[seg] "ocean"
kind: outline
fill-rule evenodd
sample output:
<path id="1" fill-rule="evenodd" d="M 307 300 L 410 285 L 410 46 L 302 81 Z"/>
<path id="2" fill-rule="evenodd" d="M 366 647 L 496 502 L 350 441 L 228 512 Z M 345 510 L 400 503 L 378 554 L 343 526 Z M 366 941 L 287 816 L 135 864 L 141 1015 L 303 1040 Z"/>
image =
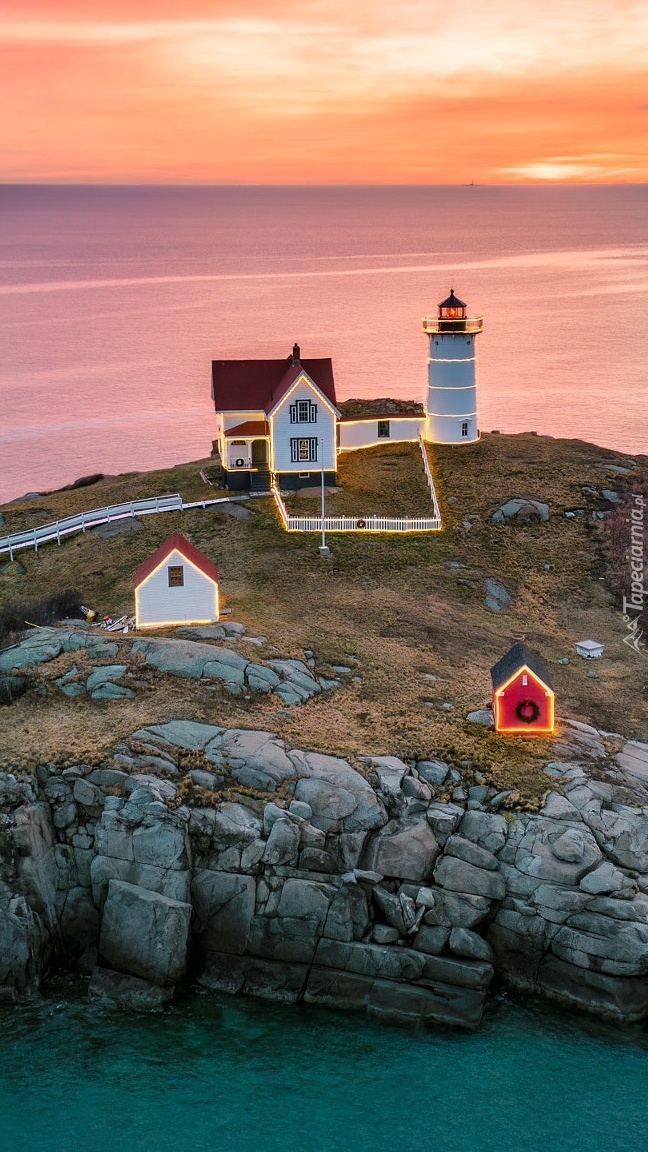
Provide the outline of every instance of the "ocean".
<path id="1" fill-rule="evenodd" d="M 629 453 L 648 451 L 648 404 L 643 325 L 648 277 L 648 190 L 645 185 L 551 187 L 143 187 L 5 186 L 0 189 L 0 500 L 62 485 L 85 473 L 150 469 L 209 455 L 214 429 L 210 393 L 211 358 L 280 357 L 298 341 L 305 356 L 332 356 L 339 396 L 424 398 L 427 347 L 419 322 L 453 288 L 485 322 L 478 346 L 481 427 L 582 438 Z"/>
<path id="2" fill-rule="evenodd" d="M 24 1007 L 0 1007 L 0 1104 L 3 1112 L 1 1146 L 12 1152 L 74 1152 L 82 1146 L 97 1152 L 415 1152 L 637 1152 L 646 1146 L 648 1099 L 645 1091 L 648 1045 L 645 1030 L 626 1032 L 527 1001 L 524 1005 L 501 998 L 476 1034 L 440 1029 L 419 1032 L 385 1026 L 354 1015 L 197 993 L 158 1013 L 129 1014 L 86 1003 L 82 990 L 60 981 L 43 1000 Z"/>

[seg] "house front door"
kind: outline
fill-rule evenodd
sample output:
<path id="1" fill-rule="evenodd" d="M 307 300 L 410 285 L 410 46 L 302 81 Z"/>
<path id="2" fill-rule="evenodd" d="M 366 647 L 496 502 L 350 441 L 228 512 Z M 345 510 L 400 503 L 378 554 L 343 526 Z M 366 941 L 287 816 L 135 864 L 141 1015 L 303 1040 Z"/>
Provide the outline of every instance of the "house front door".
<path id="1" fill-rule="evenodd" d="M 262 465 L 266 465 L 268 457 L 267 450 L 267 442 L 264 440 L 254 440 L 252 443 L 252 465 L 257 467 Z"/>

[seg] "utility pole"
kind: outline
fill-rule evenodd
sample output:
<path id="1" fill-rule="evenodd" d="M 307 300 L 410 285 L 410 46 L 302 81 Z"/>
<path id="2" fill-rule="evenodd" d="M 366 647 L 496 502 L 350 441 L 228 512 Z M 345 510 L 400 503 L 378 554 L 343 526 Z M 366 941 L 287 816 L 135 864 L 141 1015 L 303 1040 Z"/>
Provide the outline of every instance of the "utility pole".
<path id="1" fill-rule="evenodd" d="M 319 549 L 319 553 L 321 557 L 326 558 L 330 557 L 331 553 L 326 543 L 325 520 L 325 483 L 324 460 L 324 440 L 322 436 L 319 441 L 321 456 L 321 527 L 322 529 L 321 542 Z"/>

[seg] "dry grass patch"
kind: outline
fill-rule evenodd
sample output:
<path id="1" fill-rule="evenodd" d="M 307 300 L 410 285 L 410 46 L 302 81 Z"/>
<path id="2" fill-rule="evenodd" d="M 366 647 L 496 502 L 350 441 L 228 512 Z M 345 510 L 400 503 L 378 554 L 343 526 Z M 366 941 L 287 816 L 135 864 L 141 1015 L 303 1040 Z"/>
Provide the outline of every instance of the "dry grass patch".
<path id="1" fill-rule="evenodd" d="M 136 700 L 119 704 L 26 696 L 1 714 L 4 746 L 17 756 L 88 744 L 103 748 L 142 725 L 178 716 L 238 727 L 261 727 L 277 732 L 292 744 L 348 756 L 373 753 L 470 759 L 499 786 L 514 787 L 527 797 L 538 796 L 547 782 L 538 769 L 542 757 L 551 758 L 551 742 L 505 739 L 466 723 L 465 712 L 489 702 L 489 669 L 519 633 L 547 659 L 555 682 L 559 713 L 643 740 L 648 729 L 648 662 L 622 644 L 625 628 L 619 611 L 603 586 L 599 537 L 591 519 L 565 520 L 567 508 L 605 506 L 581 487 L 615 487 L 599 464 L 625 464 L 625 457 L 578 441 L 558 441 L 528 435 L 490 436 L 476 446 L 432 449 L 431 456 L 444 516 L 444 531 L 434 534 L 353 536 L 331 534 L 332 560 L 319 559 L 316 535 L 283 532 L 271 500 L 250 500 L 251 518 L 239 522 L 214 509 L 146 517 L 139 532 L 105 541 L 89 534 L 19 555 L 28 570 L 24 576 L 0 577 L 0 602 L 76 585 L 89 605 L 114 615 L 132 610 L 133 569 L 176 527 L 220 566 L 223 602 L 251 633 L 269 637 L 265 649 L 237 645 L 250 659 L 280 654 L 302 658 L 305 647 L 314 650 L 321 673 L 354 657 L 359 661 L 342 688 L 287 711 L 275 697 L 231 702 L 195 683 L 164 677 L 147 687 Z M 366 514 L 365 493 L 378 490 L 380 471 L 391 458 L 399 471 L 414 464 L 417 446 L 388 445 L 340 458 L 345 495 L 359 499 Z M 499 504 L 512 497 L 541 499 L 551 506 L 551 520 L 534 526 L 498 526 L 490 518 Z M 575 656 L 574 641 L 590 636 L 606 644 L 605 657 L 594 666 L 598 679 L 587 677 L 593 666 Z M 500 579 L 513 597 L 506 611 L 492 612 L 484 604 L 484 579 Z M 182 486 L 169 480 L 178 469 L 137 478 L 138 490 L 174 491 Z M 60 497 L 98 504 L 99 486 Z M 122 477 L 101 482 L 106 499 L 116 494 L 115 483 L 127 491 L 131 482 Z M 197 476 L 199 462 L 184 466 L 187 477 Z M 478 514 L 470 530 L 462 526 L 471 514 Z M 369 480 L 362 473 L 363 461 L 370 464 Z"/>
<path id="2" fill-rule="evenodd" d="M 338 461 L 338 491 L 326 496 L 326 515 L 345 515 L 353 517 L 377 515 L 403 516 L 430 516 L 434 514 L 419 444 L 387 443 L 375 447 L 341 454 Z M 311 501 L 296 493 L 284 497 L 287 506 L 293 513 L 320 514 L 315 489 Z"/>

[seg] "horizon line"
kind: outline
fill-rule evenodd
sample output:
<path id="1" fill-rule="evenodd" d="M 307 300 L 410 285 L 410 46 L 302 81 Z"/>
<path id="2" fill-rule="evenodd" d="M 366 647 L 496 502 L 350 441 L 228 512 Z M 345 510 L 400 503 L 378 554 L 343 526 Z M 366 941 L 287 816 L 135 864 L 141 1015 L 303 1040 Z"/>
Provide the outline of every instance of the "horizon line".
<path id="1" fill-rule="evenodd" d="M 648 180 L 600 181 L 546 180 L 504 181 L 492 182 L 486 181 L 472 182 L 460 181 L 426 182 L 384 182 L 328 181 L 296 182 L 227 180 L 223 181 L 101 180 L 64 180 L 48 179 L 36 180 L 22 179 L 18 180 L 0 180 L 0 188 L 51 187 L 115 187 L 142 188 L 149 187 L 166 188 L 296 188 L 391 188 L 541 188 L 618 187 L 648 187 Z"/>

